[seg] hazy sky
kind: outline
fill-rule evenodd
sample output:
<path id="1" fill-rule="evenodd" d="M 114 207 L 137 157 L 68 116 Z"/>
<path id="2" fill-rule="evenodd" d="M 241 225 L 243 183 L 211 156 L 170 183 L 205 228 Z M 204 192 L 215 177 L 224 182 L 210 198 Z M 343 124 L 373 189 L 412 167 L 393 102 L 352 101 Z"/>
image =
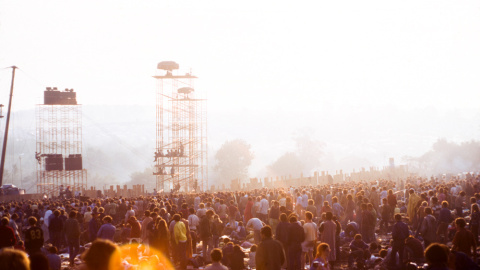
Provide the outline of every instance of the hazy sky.
<path id="1" fill-rule="evenodd" d="M 210 119 L 209 126 L 216 130 L 222 130 L 216 123 L 228 121 L 223 116 L 266 114 L 263 124 L 248 125 L 258 119 L 237 119 L 244 127 L 244 133 L 211 134 L 212 149 L 228 139 L 254 137 L 270 127 L 269 122 L 283 121 L 275 118 L 275 112 L 296 115 L 279 124 L 284 135 L 266 145 L 253 145 L 258 157 L 264 158 L 264 163 L 257 165 L 257 171 L 276 157 L 263 153 L 270 151 L 279 155 L 292 135 L 292 128 L 312 127 L 331 152 L 340 152 L 334 158 L 363 155 L 375 161 L 386 161 L 389 155 L 398 156 L 425 152 L 438 137 L 460 141 L 479 137 L 480 63 L 480 1 L 177 1 L 20 1 L 0 0 L 0 68 L 16 64 L 19 68 L 15 93 L 14 110 L 29 109 L 42 102 L 43 87 L 74 88 L 79 94 L 79 102 L 83 104 L 106 105 L 136 104 L 153 106 L 155 83 L 153 77 L 157 61 L 174 60 L 185 70 L 192 70 L 199 78 L 196 84 L 196 90 L 207 94 Z M 0 103 L 7 104 L 10 79 L 10 69 L 0 69 Z M 398 135 L 400 130 L 409 133 L 430 133 L 423 141 Z"/>

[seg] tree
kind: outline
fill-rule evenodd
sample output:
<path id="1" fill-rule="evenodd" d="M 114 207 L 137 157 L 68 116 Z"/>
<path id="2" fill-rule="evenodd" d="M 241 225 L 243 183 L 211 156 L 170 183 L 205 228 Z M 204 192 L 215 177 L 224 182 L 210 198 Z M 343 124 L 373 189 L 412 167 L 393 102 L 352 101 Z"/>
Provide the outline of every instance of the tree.
<path id="1" fill-rule="evenodd" d="M 309 130 L 304 130 L 301 134 L 294 137 L 294 139 L 296 146 L 296 155 L 303 165 L 303 169 L 307 172 L 316 169 L 320 166 L 321 160 L 324 154 L 323 147 L 324 149 L 324 144 L 320 141 L 311 137 L 312 132 L 307 131 Z"/>
<path id="2" fill-rule="evenodd" d="M 458 173 L 476 171 L 480 170 L 480 141 L 473 141 L 475 140 L 460 143 L 450 142 L 445 139 L 440 139 L 432 145 L 432 149 L 416 159 L 412 157 L 412 160 L 416 160 L 418 164 L 418 170 L 428 174 L 453 173 Z"/>
<path id="3" fill-rule="evenodd" d="M 230 181 L 234 179 L 244 179 L 248 178 L 248 169 L 254 157 L 254 155 L 251 150 L 251 146 L 244 141 L 245 140 L 238 139 L 231 141 L 226 141 L 220 148 L 215 155 L 215 165 L 214 169 L 217 171 L 219 176 L 222 181 Z"/>
<path id="4" fill-rule="evenodd" d="M 269 171 L 274 175 L 279 176 L 286 176 L 290 175 L 297 176 L 303 172 L 304 167 L 304 163 L 300 159 L 297 154 L 291 152 L 287 152 L 276 160 L 275 162 L 268 167 Z"/>

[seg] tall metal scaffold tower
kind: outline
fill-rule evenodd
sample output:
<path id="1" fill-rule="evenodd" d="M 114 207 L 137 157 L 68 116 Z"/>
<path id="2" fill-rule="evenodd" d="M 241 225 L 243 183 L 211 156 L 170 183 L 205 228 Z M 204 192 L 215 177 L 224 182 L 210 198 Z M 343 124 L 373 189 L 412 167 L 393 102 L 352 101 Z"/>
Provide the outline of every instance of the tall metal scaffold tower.
<path id="1" fill-rule="evenodd" d="M 36 151 L 35 156 L 37 160 L 37 193 L 45 194 L 50 197 L 61 195 L 60 193 L 70 187 L 71 192 L 80 191 L 87 186 L 87 170 L 83 169 L 82 160 L 82 107 L 76 102 L 76 93 L 71 89 L 66 89 L 62 92 L 54 88 L 48 87 L 44 93 L 44 104 L 37 104 L 36 111 Z"/>
<path id="2" fill-rule="evenodd" d="M 208 168 L 207 163 L 208 159 L 207 142 L 207 122 L 206 99 L 202 98 L 199 93 L 194 90 L 194 80 L 198 78 L 188 73 L 180 75 L 177 71 L 180 65 L 172 61 L 164 61 L 157 64 L 157 74 L 153 77 L 157 79 L 156 106 L 156 147 L 154 156 L 157 191 L 205 191 L 208 187 Z"/>

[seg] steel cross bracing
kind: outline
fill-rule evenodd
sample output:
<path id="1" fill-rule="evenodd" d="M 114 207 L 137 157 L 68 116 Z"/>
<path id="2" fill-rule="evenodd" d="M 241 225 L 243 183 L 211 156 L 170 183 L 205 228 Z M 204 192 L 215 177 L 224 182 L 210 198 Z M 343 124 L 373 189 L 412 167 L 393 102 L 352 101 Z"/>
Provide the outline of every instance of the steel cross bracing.
<path id="1" fill-rule="evenodd" d="M 52 105 L 38 104 L 36 108 L 36 141 L 37 193 L 48 195 L 50 197 L 59 195 L 60 186 L 71 187 L 72 192 L 79 191 L 87 187 L 87 169 L 69 170 L 47 170 L 46 165 L 48 155 L 54 154 L 59 155 L 64 159 L 70 155 L 82 155 L 82 114 L 81 105 Z"/>
<path id="2" fill-rule="evenodd" d="M 158 191 L 168 191 L 177 187 L 184 191 L 204 191 L 208 188 L 207 149 L 207 130 L 206 99 L 199 98 L 199 94 L 194 88 L 194 76 L 188 75 L 177 75 L 173 74 L 169 76 L 165 75 L 153 76 L 157 79 L 156 108 L 156 138 L 155 161 L 155 172 Z M 177 91 L 185 86 L 194 90 L 188 93 Z M 165 70 L 157 70 L 161 73 L 165 73 Z"/>

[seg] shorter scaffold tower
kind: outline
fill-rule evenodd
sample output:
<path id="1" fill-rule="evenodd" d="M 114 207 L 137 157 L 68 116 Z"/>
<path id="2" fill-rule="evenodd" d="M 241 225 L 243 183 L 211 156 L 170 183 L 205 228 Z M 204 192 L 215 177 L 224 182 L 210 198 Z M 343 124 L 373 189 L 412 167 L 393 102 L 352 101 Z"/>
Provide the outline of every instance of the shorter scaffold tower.
<path id="1" fill-rule="evenodd" d="M 177 72 L 179 65 L 171 61 L 159 62 L 157 69 L 157 75 L 153 77 L 157 79 L 156 120 L 156 147 L 154 155 L 156 181 L 157 191 L 205 191 L 208 186 L 208 169 L 207 162 L 208 158 L 207 145 L 207 122 L 206 101 L 194 88 L 194 76 L 189 73 L 181 74 Z"/>
<path id="2" fill-rule="evenodd" d="M 54 88 L 48 87 L 44 93 L 44 104 L 37 104 L 36 113 L 36 150 L 35 157 L 37 160 L 37 193 L 48 195 L 50 197 L 63 195 L 65 191 L 70 190 L 73 195 L 76 190 L 80 192 L 87 187 L 87 170 L 83 169 L 82 154 L 82 114 L 81 105 L 77 104 L 76 97 L 76 93 L 71 89 L 66 89 L 62 92 Z"/>

